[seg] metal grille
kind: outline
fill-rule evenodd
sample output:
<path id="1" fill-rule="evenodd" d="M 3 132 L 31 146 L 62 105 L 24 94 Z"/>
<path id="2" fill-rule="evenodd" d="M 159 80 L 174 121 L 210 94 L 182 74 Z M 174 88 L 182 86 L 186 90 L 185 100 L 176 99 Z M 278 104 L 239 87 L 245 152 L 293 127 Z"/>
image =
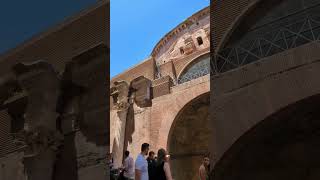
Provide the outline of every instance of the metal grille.
<path id="1" fill-rule="evenodd" d="M 257 61 L 261 59 L 284 51 L 293 48 L 315 41 L 318 41 L 320 38 L 320 21 L 315 18 L 307 17 L 302 20 L 287 26 L 281 27 L 275 31 L 268 33 L 263 36 L 251 41 L 246 42 L 234 47 L 224 49 L 216 54 L 214 58 L 211 60 L 210 65 L 212 69 L 211 73 L 212 75 L 225 72 L 238 67 Z"/>
<path id="2" fill-rule="evenodd" d="M 196 62 L 192 64 L 179 76 L 178 80 L 178 84 L 181 84 L 206 75 L 210 73 L 210 56 L 206 55 L 199 58 L 200 59 L 193 61 Z"/>

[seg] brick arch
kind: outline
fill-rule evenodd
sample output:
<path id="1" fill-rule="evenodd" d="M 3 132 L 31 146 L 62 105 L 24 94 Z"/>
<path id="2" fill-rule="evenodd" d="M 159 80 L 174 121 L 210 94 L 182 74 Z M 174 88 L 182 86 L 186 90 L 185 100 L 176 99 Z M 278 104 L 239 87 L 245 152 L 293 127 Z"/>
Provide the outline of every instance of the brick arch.
<path id="1" fill-rule="evenodd" d="M 295 163 L 300 162 L 303 158 L 302 162 L 307 162 L 312 158 L 314 162 L 317 156 L 311 155 L 305 155 L 305 152 L 311 153 L 316 152 L 315 142 L 314 139 L 320 135 L 315 133 L 315 132 L 320 130 L 320 124 L 318 120 L 320 116 L 318 109 L 320 102 L 320 93 L 309 96 L 287 105 L 279 110 L 267 116 L 266 118 L 259 122 L 238 138 L 236 142 L 231 146 L 216 164 L 214 170 L 211 174 L 211 178 L 219 180 L 226 179 L 230 180 L 235 179 L 258 179 L 265 176 L 258 170 L 264 167 L 264 173 L 271 179 L 276 179 L 284 176 L 297 179 L 297 175 L 301 175 L 301 173 L 292 173 L 290 163 Z M 289 161 L 285 166 L 289 168 L 283 170 L 287 172 L 278 173 L 273 169 L 276 168 L 282 169 L 283 163 Z M 307 168 L 315 166 L 313 163 L 308 163 L 304 164 L 301 164 L 301 167 Z M 316 172 L 312 177 L 320 177 Z M 269 158 L 270 153 L 274 155 L 272 159 Z M 250 174 L 245 170 L 250 167 Z M 298 160 L 294 158 L 298 156 Z M 316 171 L 312 170 L 311 173 Z M 292 150 L 291 148 L 297 148 Z M 232 171 L 231 175 L 229 171 Z"/>
<path id="2" fill-rule="evenodd" d="M 172 89 L 172 93 L 166 96 L 162 96 L 153 100 L 153 105 L 151 110 L 151 114 L 152 118 L 150 124 L 151 122 L 150 143 L 151 141 L 152 150 L 156 151 L 160 148 L 167 148 L 168 141 L 169 135 L 169 131 L 171 128 L 174 121 L 181 110 L 187 104 L 197 97 L 203 94 L 210 92 L 210 82 L 208 77 L 204 76 L 197 79 L 193 81 L 182 84 Z M 151 127 L 157 127 L 154 129 Z M 165 111 L 162 109 L 166 109 Z"/>
<path id="3" fill-rule="evenodd" d="M 236 1 L 232 0 L 218 0 L 213 3 L 211 11 L 212 13 L 212 32 L 213 36 L 212 37 L 214 42 L 213 44 L 215 52 L 219 52 L 228 41 L 232 34 L 235 30 L 243 21 L 255 8 L 258 4 L 265 0 L 240 0 Z"/>
<path id="4" fill-rule="evenodd" d="M 225 45 L 229 40 L 232 35 L 232 34 L 237 28 L 245 18 L 246 17 L 254 10 L 259 2 L 264 1 L 262 0 L 254 0 L 245 7 L 235 19 L 228 28 L 224 34 L 220 42 L 216 48 L 216 52 L 219 52 Z"/>
<path id="5" fill-rule="evenodd" d="M 172 136 L 172 134 L 174 130 L 178 120 L 180 119 L 184 112 L 187 106 L 190 105 L 195 102 L 201 98 L 206 97 L 210 98 L 210 93 L 208 92 L 204 92 L 206 93 L 203 93 L 195 97 L 183 105 L 183 106 L 177 114 L 176 114 L 174 119 L 172 123 L 168 134 L 167 143 L 167 148 L 169 151 L 170 147 L 170 143 Z"/>
<path id="6" fill-rule="evenodd" d="M 209 120 L 210 93 L 209 92 L 199 95 L 188 102 L 182 107 L 175 117 L 172 123 L 168 134 L 167 143 L 167 149 L 171 156 L 171 170 L 173 175 L 175 179 L 179 180 L 183 180 L 187 179 L 194 180 L 198 179 L 197 173 L 202 160 L 202 156 L 208 152 L 208 142 L 210 141 L 209 136 L 211 133 L 210 126 L 208 126 Z"/>

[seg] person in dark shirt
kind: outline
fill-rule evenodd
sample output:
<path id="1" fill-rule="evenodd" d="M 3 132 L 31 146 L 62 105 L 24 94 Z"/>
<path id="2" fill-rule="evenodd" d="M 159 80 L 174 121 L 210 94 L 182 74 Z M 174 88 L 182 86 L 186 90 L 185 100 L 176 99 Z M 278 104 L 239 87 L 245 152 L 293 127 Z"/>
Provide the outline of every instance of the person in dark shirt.
<path id="1" fill-rule="evenodd" d="M 155 153 L 152 151 L 150 151 L 149 154 L 148 158 L 147 156 L 148 168 L 149 180 L 155 180 L 156 176 L 155 178 L 156 163 L 155 156 L 154 158 Z"/>
<path id="2" fill-rule="evenodd" d="M 158 158 L 156 164 L 156 180 L 173 180 L 171 173 L 170 166 L 170 156 L 165 149 L 162 148 L 158 150 Z"/>

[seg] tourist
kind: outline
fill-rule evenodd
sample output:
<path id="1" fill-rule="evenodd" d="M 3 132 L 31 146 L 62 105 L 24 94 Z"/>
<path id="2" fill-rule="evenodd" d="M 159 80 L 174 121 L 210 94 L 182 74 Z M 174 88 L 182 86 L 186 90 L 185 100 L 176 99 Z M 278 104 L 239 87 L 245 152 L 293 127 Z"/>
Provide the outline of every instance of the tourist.
<path id="1" fill-rule="evenodd" d="M 135 177 L 134 170 L 134 162 L 133 158 L 129 156 L 130 152 L 129 151 L 125 151 L 125 158 L 123 166 L 123 176 L 124 178 L 122 179 L 129 180 L 134 180 L 134 175 Z"/>
<path id="2" fill-rule="evenodd" d="M 199 174 L 200 180 L 208 180 L 209 178 L 209 171 L 210 167 L 209 169 L 210 161 L 209 156 L 205 155 L 207 156 L 204 156 L 203 161 L 199 169 Z"/>
<path id="3" fill-rule="evenodd" d="M 149 180 L 148 171 L 148 163 L 145 157 L 146 156 L 148 155 L 149 149 L 149 144 L 147 143 L 143 143 L 141 147 L 141 152 L 142 153 L 138 154 L 135 164 L 135 180 Z"/>
<path id="4" fill-rule="evenodd" d="M 149 154 L 148 159 L 147 157 L 148 167 L 149 180 L 155 180 L 155 175 L 156 165 L 156 161 L 154 155 L 156 154 L 152 151 L 150 151 Z"/>
<path id="5" fill-rule="evenodd" d="M 164 149 L 159 149 L 158 152 L 157 156 L 156 173 L 156 180 L 173 180 L 171 174 L 170 166 L 169 161 L 169 157 L 170 157 Z"/>

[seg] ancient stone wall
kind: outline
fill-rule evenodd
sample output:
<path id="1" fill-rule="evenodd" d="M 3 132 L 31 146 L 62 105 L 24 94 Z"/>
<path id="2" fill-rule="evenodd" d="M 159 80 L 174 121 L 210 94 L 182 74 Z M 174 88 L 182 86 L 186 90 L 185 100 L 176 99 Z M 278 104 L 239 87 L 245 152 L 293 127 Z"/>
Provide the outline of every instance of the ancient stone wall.
<path id="1" fill-rule="evenodd" d="M 23 153 L 11 153 L 11 154 L 5 157 L 0 158 L 0 179 L 7 180 L 27 180 L 25 175 L 23 161 Z"/>
<path id="2" fill-rule="evenodd" d="M 4 140 L 0 149 L 0 162 L 1 166 L 0 175 L 0 180 L 22 179 L 27 176 L 30 180 L 39 179 L 66 179 L 70 180 L 105 179 L 108 169 L 105 160 L 109 147 L 109 125 L 108 121 L 109 105 L 108 98 L 109 90 L 107 82 L 109 78 L 107 73 L 108 65 L 106 61 L 109 57 L 107 25 L 109 20 L 107 12 L 109 5 L 104 1 L 100 1 L 93 7 L 68 20 L 57 27 L 36 37 L 12 50 L 0 57 L 1 71 L 4 77 L 9 76 L 8 80 L 3 78 L 1 82 L 12 84 L 6 88 L 1 84 L 1 88 L 6 92 L 1 94 L 1 98 L 9 99 L 1 104 L 2 110 L 8 108 L 9 116 L 2 115 L 1 123 L 1 135 Z M 12 146 L 8 141 L 13 141 L 14 136 L 15 142 L 27 144 L 16 153 L 18 146 Z M 55 131 L 63 134 L 63 140 L 55 143 Z M 23 128 L 28 134 L 24 136 L 19 134 Z M 23 101 L 24 97 L 28 97 L 28 101 Z M 14 173 L 8 167 L 16 170 Z M 75 29 L 82 29 L 75 33 Z M 22 90 L 28 92 L 23 94 Z M 10 106 L 16 107 L 10 109 Z M 8 134 L 13 132 L 16 134 Z"/>

